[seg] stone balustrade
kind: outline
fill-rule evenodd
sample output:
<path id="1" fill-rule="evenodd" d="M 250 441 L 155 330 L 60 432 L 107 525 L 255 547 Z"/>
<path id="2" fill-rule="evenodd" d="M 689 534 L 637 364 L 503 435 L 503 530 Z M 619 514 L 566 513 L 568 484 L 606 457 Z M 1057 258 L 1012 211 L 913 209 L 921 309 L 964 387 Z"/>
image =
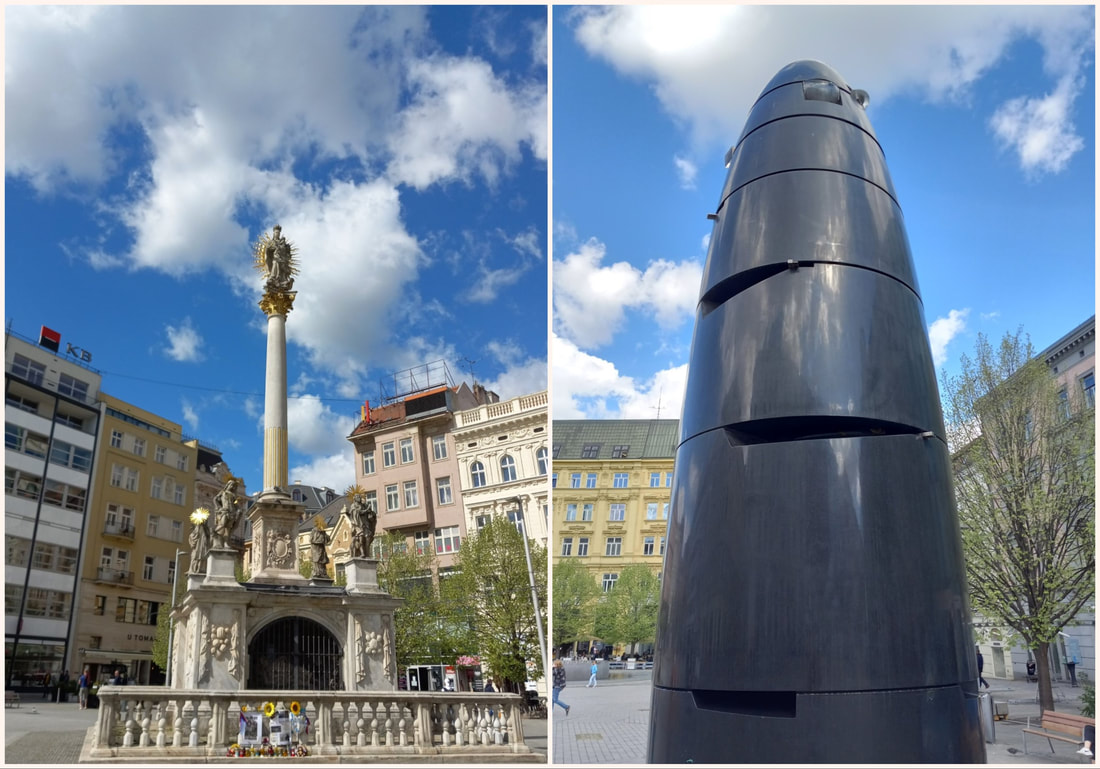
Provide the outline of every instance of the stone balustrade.
<path id="1" fill-rule="evenodd" d="M 525 745 L 521 718 L 522 699 L 519 695 L 496 693 L 379 691 L 368 692 L 217 691 L 171 689 L 158 686 L 102 686 L 98 693 L 100 708 L 92 739 L 80 761 L 105 762 L 133 761 L 142 763 L 205 760 L 226 756 L 229 746 L 239 741 L 239 715 L 260 712 L 268 701 L 282 711 L 296 700 L 310 724 L 292 743 L 306 745 L 309 756 L 297 759 L 305 763 L 318 756 L 326 761 L 355 762 L 374 759 L 405 762 L 540 762 L 544 759 Z"/>

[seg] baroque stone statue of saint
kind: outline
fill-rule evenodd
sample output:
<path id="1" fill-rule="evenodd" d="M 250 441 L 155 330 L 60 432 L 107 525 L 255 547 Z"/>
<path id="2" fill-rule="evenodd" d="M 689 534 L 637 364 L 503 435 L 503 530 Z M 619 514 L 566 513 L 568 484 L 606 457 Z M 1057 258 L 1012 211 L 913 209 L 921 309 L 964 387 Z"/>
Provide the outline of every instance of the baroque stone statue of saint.
<path id="1" fill-rule="evenodd" d="M 192 519 L 192 529 L 188 540 L 191 547 L 189 574 L 204 574 L 206 570 L 206 560 L 211 544 L 211 535 L 210 526 L 207 518 L 203 517 L 197 523 L 195 518 Z"/>
<path id="2" fill-rule="evenodd" d="M 277 224 L 273 227 L 271 236 L 262 236 L 254 248 L 256 268 L 263 272 L 265 280 L 264 287 L 267 295 L 285 295 L 290 293 L 294 283 L 293 277 L 297 272 L 295 260 L 295 248 L 282 234 L 282 227 Z"/>
<path id="3" fill-rule="evenodd" d="M 214 496 L 213 548 L 226 548 L 243 512 L 241 502 L 237 494 L 238 482 L 236 478 L 231 477 L 226 480 L 223 489 Z"/>
<path id="4" fill-rule="evenodd" d="M 329 559 L 326 548 L 330 541 L 319 515 L 315 521 L 315 527 L 310 536 L 312 569 L 311 578 L 318 579 L 327 579 L 327 566 Z"/>
<path id="5" fill-rule="evenodd" d="M 351 554 L 353 558 L 368 558 L 375 535 L 377 522 L 377 515 L 373 505 L 365 502 L 361 493 L 354 493 L 348 514 L 352 529 L 351 533 L 352 539 Z"/>

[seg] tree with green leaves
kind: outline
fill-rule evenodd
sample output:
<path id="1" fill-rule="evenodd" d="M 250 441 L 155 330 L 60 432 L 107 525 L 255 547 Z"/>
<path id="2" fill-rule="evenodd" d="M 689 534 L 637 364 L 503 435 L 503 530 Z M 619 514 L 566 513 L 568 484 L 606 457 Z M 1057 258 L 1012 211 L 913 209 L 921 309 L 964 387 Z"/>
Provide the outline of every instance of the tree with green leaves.
<path id="1" fill-rule="evenodd" d="M 506 691 L 521 692 L 528 677 L 527 662 L 532 661 L 541 674 L 543 656 L 540 647 L 523 540 L 515 524 L 503 517 L 495 516 L 481 530 L 462 543 L 456 564 L 457 574 L 447 579 L 448 586 L 471 601 L 478 650 L 492 672 L 494 680 L 502 681 Z M 528 543 L 540 611 L 545 615 L 547 586 L 547 553 L 545 547 L 530 538 Z M 545 616 L 537 620 L 545 623 Z"/>
<path id="2" fill-rule="evenodd" d="M 557 648 L 582 640 L 586 640 L 592 636 L 595 607 L 601 592 L 590 571 L 573 558 L 564 558 L 553 565 L 553 645 Z"/>
<path id="3" fill-rule="evenodd" d="M 597 606 L 595 614 L 595 635 L 605 641 L 622 643 L 633 648 L 638 644 L 655 641 L 660 595 L 660 586 L 656 575 L 646 564 L 634 563 L 623 567 L 614 586 Z"/>
<path id="4" fill-rule="evenodd" d="M 440 664 L 470 651 L 475 643 L 470 625 L 471 609 L 464 597 L 452 590 L 449 584 L 452 578 L 444 577 L 438 585 L 432 575 L 438 571 L 435 556 L 430 548 L 421 553 L 408 548 L 406 536 L 399 532 L 388 532 L 377 539 L 380 557 L 378 576 L 380 586 L 387 592 L 404 601 L 394 614 L 394 635 L 397 663 L 400 669 L 417 664 Z"/>
<path id="5" fill-rule="evenodd" d="M 995 348 L 983 334 L 978 337 L 973 357 L 963 355 L 958 375 L 943 377 L 942 394 L 953 455 L 956 494 L 972 607 L 984 617 L 1004 624 L 1035 652 L 1041 709 L 1054 709 L 1048 651 L 1060 631 L 1095 599 L 1094 408 L 1077 386 L 1063 387 L 1043 360 L 1037 359 L 1029 340 L 1019 331 L 1006 335 Z"/>

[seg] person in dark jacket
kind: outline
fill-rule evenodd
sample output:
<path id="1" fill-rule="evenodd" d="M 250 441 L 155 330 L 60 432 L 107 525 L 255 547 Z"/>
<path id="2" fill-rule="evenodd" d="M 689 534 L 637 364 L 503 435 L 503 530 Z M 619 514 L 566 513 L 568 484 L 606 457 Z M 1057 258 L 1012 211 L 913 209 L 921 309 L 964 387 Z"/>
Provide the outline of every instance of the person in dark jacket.
<path id="1" fill-rule="evenodd" d="M 979 685 L 988 689 L 990 687 L 987 681 L 982 677 L 982 673 L 984 665 L 984 660 L 983 656 L 979 650 L 976 650 L 979 675 Z"/>
<path id="2" fill-rule="evenodd" d="M 561 691 L 566 687 L 566 674 L 561 659 L 555 659 L 553 668 L 552 677 L 553 695 L 552 704 L 560 705 L 565 711 L 567 717 L 571 708 L 559 699 Z"/>

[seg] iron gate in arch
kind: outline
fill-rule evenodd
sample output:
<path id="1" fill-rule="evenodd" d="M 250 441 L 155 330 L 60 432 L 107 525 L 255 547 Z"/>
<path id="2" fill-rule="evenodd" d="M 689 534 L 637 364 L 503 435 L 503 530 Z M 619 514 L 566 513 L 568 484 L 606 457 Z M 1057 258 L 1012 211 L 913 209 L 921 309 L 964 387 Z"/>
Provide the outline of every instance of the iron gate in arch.
<path id="1" fill-rule="evenodd" d="M 273 622 L 261 630 L 249 645 L 250 666 L 248 689 L 299 690 L 343 690 L 341 645 L 330 632 L 317 622 L 304 617 L 288 617 Z"/>

